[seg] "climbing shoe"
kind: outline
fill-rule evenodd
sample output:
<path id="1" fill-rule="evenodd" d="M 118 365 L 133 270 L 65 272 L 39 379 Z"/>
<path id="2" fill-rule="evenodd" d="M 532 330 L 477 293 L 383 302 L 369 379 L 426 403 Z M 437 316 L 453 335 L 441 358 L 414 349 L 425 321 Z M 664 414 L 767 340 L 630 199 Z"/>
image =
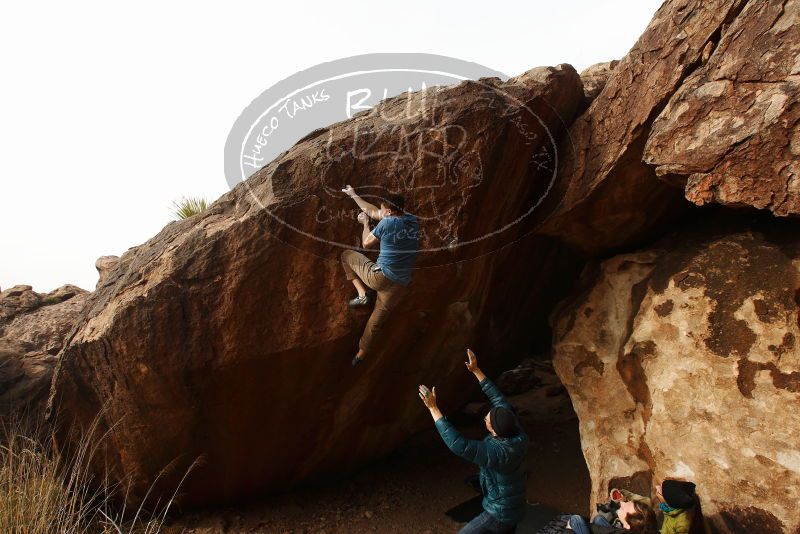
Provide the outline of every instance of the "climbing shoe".
<path id="1" fill-rule="evenodd" d="M 354 356 L 351 362 L 352 366 L 355 367 L 359 364 L 363 362 L 363 359 L 359 358 L 358 356 Z"/>
<path id="2" fill-rule="evenodd" d="M 358 296 L 350 300 L 348 304 L 350 308 L 354 308 L 358 307 L 367 306 L 369 303 L 369 297 L 366 295 L 362 296 Z"/>

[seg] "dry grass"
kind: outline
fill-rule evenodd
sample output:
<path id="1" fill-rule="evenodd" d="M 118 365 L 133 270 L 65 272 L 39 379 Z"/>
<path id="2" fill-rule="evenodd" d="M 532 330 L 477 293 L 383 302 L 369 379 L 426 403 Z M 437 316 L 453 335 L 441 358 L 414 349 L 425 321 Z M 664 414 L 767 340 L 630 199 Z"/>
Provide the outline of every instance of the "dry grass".
<path id="1" fill-rule="evenodd" d="M 98 435 L 99 417 L 77 442 L 75 450 L 58 452 L 52 432 L 42 432 L 41 426 L 31 429 L 18 422 L 4 423 L 0 431 L 0 532 L 26 534 L 95 533 L 137 533 L 154 534 L 162 531 L 165 518 L 173 502 L 175 495 L 163 505 L 156 503 L 154 512 L 145 510 L 144 503 L 134 511 L 116 503 L 125 502 L 127 491 L 121 495 L 119 485 L 112 484 L 107 477 L 98 481 L 88 467 L 99 450 L 99 445 L 107 434 Z"/>

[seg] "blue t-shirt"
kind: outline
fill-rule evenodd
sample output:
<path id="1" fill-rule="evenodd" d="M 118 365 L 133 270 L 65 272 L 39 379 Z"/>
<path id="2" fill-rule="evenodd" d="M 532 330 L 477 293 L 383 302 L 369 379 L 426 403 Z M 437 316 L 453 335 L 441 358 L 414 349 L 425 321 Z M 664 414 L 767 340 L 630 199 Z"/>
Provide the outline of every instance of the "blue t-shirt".
<path id="1" fill-rule="evenodd" d="M 371 232 L 380 242 L 380 252 L 376 263 L 380 266 L 383 273 L 388 279 L 405 287 L 411 282 L 411 271 L 416 259 L 419 242 L 419 224 L 417 218 L 409 213 L 404 215 L 384 217 Z"/>

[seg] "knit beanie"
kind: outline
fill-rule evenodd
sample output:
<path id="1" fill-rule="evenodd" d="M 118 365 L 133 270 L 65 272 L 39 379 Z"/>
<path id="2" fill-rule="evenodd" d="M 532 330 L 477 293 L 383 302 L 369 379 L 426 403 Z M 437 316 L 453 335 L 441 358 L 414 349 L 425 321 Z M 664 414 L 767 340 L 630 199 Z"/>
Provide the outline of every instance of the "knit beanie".
<path id="1" fill-rule="evenodd" d="M 694 497 L 696 485 L 691 482 L 667 479 L 662 482 L 662 494 L 668 506 L 672 508 L 686 509 L 691 508 L 694 504 Z"/>
<path id="2" fill-rule="evenodd" d="M 495 407 L 490 410 L 490 423 L 495 432 L 499 437 L 506 438 L 512 437 L 517 434 L 517 429 L 516 418 L 513 412 L 507 408 L 499 407 Z"/>

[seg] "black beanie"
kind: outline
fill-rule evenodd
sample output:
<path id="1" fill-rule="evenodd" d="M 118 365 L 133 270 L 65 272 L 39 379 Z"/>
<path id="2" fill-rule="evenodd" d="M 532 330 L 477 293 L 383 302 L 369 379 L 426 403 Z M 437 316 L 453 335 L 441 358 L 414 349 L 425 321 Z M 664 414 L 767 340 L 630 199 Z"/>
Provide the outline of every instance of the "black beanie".
<path id="1" fill-rule="evenodd" d="M 490 410 L 490 423 L 495 432 L 499 437 L 506 438 L 510 438 L 517 434 L 516 418 L 513 412 L 507 408 L 499 407 L 495 407 Z"/>
<path id="2" fill-rule="evenodd" d="M 691 508 L 694 504 L 694 499 L 696 484 L 689 482 L 668 479 L 663 481 L 662 486 L 662 494 L 667 505 L 673 508 L 686 509 Z"/>

